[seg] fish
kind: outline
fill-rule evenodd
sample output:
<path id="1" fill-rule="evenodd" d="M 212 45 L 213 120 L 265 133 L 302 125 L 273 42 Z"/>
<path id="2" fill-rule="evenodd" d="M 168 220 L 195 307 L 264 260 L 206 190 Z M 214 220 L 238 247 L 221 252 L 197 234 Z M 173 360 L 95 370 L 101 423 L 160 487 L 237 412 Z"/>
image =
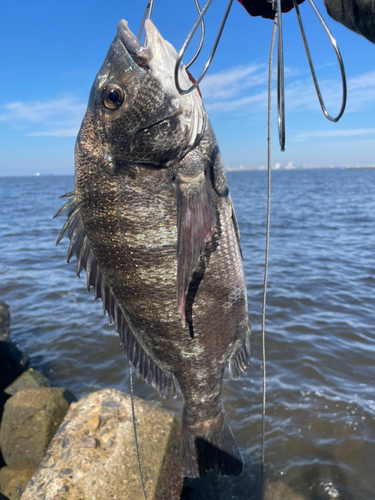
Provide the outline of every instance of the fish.
<path id="1" fill-rule="evenodd" d="M 67 217 L 56 244 L 65 236 L 70 239 L 67 258 L 77 257 L 77 277 L 85 269 L 88 291 L 92 287 L 115 326 L 127 355 L 138 375 L 163 398 L 174 396 L 178 385 L 183 397 L 181 453 L 181 475 L 195 479 L 210 471 L 220 475 L 239 475 L 243 469 L 243 459 L 232 432 L 221 399 L 224 370 L 228 364 L 230 376 L 235 379 L 250 365 L 251 335 L 239 229 L 227 182 L 225 169 L 215 135 L 206 112 L 198 89 L 181 96 L 175 87 L 174 74 L 177 52 L 148 18 L 145 24 L 145 41 L 142 45 L 130 30 L 126 21 L 120 21 L 116 35 L 92 86 L 87 107 L 75 144 L 75 191 L 64 196 L 69 199 L 56 215 Z M 178 71 L 180 85 L 191 86 L 191 77 L 181 62 Z"/>

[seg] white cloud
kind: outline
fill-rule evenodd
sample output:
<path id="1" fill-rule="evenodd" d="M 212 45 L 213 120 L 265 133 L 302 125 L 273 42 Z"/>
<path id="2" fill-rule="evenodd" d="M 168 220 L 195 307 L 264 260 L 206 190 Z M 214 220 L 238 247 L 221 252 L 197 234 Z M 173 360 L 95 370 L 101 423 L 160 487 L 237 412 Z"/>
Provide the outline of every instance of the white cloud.
<path id="1" fill-rule="evenodd" d="M 86 104 L 73 97 L 67 97 L 44 102 L 39 101 L 25 102 L 14 102 L 4 105 L 4 110 L 0 115 L 0 122 L 9 122 L 13 127 L 26 126 L 29 130 L 37 125 L 42 126 L 42 130 L 33 130 L 29 131 L 24 135 L 31 136 L 70 137 L 76 135 L 86 108 Z"/>
<path id="2" fill-rule="evenodd" d="M 268 80 L 268 67 L 264 64 L 251 64 L 247 66 L 239 66 L 215 73 L 205 77 L 200 86 L 201 91 L 205 101 L 216 100 L 224 100 L 235 96 L 250 88 L 261 85 L 266 85 Z M 292 67 L 284 67 L 284 75 L 286 79 L 306 74 L 309 70 Z M 273 73 L 273 78 L 276 79 L 277 70 L 277 66 L 274 64 Z"/>
<path id="3" fill-rule="evenodd" d="M 223 100 L 205 104 L 206 111 L 219 111 L 223 112 L 232 111 L 242 108 L 247 105 L 252 104 L 252 111 L 258 111 L 260 107 L 262 110 L 267 104 L 267 92 L 263 92 L 258 94 L 234 100 Z"/>
<path id="4" fill-rule="evenodd" d="M 349 130 L 334 130 L 314 131 L 297 134 L 294 138 L 294 142 L 295 141 L 299 142 L 307 140 L 311 138 L 322 137 L 355 137 L 375 134 L 375 129 L 351 129 L 353 130 L 347 129 Z"/>
<path id="5" fill-rule="evenodd" d="M 74 127 L 76 128 L 71 128 L 59 129 L 52 131 L 39 131 L 27 133 L 26 136 L 30 136 L 39 137 L 43 136 L 58 137 L 73 137 L 77 136 L 78 131 L 80 127 Z"/>
<path id="6" fill-rule="evenodd" d="M 267 80 L 267 73 L 265 65 L 252 65 L 248 66 L 239 66 L 207 76 L 205 78 L 199 86 L 205 101 L 218 100 L 224 100 L 234 97 L 245 89 L 248 89 L 258 85 L 263 85 Z"/>
<path id="7" fill-rule="evenodd" d="M 22 120 L 35 123 L 44 121 L 51 117 L 55 117 L 61 115 L 67 115 L 72 116 L 81 115 L 85 112 L 86 105 L 73 98 L 66 98 L 47 102 L 35 101 L 30 103 L 18 102 L 9 103 L 5 105 L 6 112 L 0 115 L 0 121 L 5 121 Z"/>
<path id="8" fill-rule="evenodd" d="M 267 107 L 267 70 L 265 65 L 254 65 L 236 67 L 207 76 L 200 85 L 207 111 L 228 112 L 241 108 L 248 113 L 264 112 Z M 320 106 L 312 79 L 310 75 L 302 78 L 300 77 L 308 72 L 297 68 L 285 68 L 285 79 L 288 80 L 285 89 L 286 112 L 308 110 L 319 110 Z M 375 103 L 375 71 L 347 78 L 348 93 L 347 112 L 354 112 L 362 110 L 371 102 Z M 332 79 L 328 78 L 318 81 L 328 113 L 333 116 L 337 115 L 341 107 L 342 93 L 342 86 L 341 77 Z M 273 83 L 273 103 L 276 99 L 276 85 Z M 276 79 L 276 71 L 273 71 L 273 78 Z"/>
<path id="9" fill-rule="evenodd" d="M 362 110 L 370 102 L 375 102 L 375 71 L 353 77 L 347 78 L 348 95 L 346 112 L 356 112 Z M 289 84 L 286 88 L 286 102 L 289 110 L 307 110 L 320 109 L 320 106 L 313 83 L 310 79 L 300 80 Z M 327 110 L 332 116 L 336 115 L 340 110 L 342 98 L 342 86 L 341 79 L 327 79 L 319 82 L 319 84 Z"/>
<path id="10" fill-rule="evenodd" d="M 367 88 L 375 86 L 375 71 L 365 73 L 356 77 L 353 77 L 348 80 L 348 87 L 352 90 Z"/>

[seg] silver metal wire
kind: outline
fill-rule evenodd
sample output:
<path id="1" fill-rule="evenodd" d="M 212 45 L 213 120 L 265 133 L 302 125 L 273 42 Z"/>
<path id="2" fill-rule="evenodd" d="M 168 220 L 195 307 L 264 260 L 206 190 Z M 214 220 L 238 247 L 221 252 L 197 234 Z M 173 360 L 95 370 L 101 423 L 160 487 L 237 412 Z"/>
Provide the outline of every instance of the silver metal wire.
<path id="1" fill-rule="evenodd" d="M 345 71 L 340 51 L 335 40 L 321 15 L 313 1 L 309 0 L 309 2 L 323 27 L 335 51 L 339 63 L 342 80 L 343 97 L 340 111 L 336 117 L 330 116 L 326 109 L 315 72 L 304 29 L 298 5 L 296 0 L 293 0 L 293 2 L 297 17 L 303 41 L 316 91 L 323 113 L 327 119 L 333 122 L 337 122 L 343 114 L 346 106 L 347 96 L 347 87 Z"/>
<path id="2" fill-rule="evenodd" d="M 200 23 L 202 28 L 201 42 L 195 55 L 186 67 L 188 68 L 195 61 L 199 54 L 203 45 L 205 35 L 204 26 L 204 17 L 213 0 L 208 0 L 202 10 L 199 8 L 198 0 L 194 0 L 199 14 L 198 18 L 192 28 L 180 51 L 176 62 L 174 74 L 175 82 L 176 87 L 180 94 L 187 94 L 194 90 L 200 83 L 209 69 L 214 56 L 224 28 L 233 0 L 229 0 L 227 8 L 211 53 L 202 72 L 193 85 L 187 89 L 182 89 L 179 84 L 178 77 L 178 69 L 184 55 Z M 329 29 L 317 8 L 313 0 L 308 0 L 324 29 L 335 51 L 339 64 L 341 74 L 343 94 L 341 108 L 337 116 L 333 117 L 327 112 L 316 75 L 313 64 L 302 21 L 297 1 L 293 0 L 293 2 L 310 68 L 320 105 L 324 115 L 330 121 L 337 122 L 343 114 L 346 106 L 347 96 L 347 86 L 344 66 L 340 52 L 336 42 Z M 286 136 L 285 113 L 285 98 L 284 65 L 283 36 L 282 19 L 281 0 L 268 0 L 276 11 L 275 15 L 278 31 L 277 93 L 277 103 L 278 123 L 279 141 L 281 151 L 285 151 Z"/>
<path id="3" fill-rule="evenodd" d="M 210 66 L 215 53 L 223 31 L 230 10 L 233 2 L 233 0 L 229 0 L 219 31 L 212 50 L 210 55 L 202 72 L 194 84 L 190 88 L 186 89 L 181 89 L 178 79 L 178 73 L 180 64 L 185 53 L 199 25 L 203 19 L 213 0 L 208 0 L 205 5 L 201 11 L 199 16 L 192 28 L 179 53 L 178 57 L 176 61 L 174 74 L 175 82 L 176 87 L 180 94 L 183 95 L 187 94 L 194 90 L 199 84 L 201 82 Z"/>
<path id="4" fill-rule="evenodd" d="M 154 4 L 154 0 L 150 0 L 148 3 L 143 17 L 142 20 L 139 32 L 137 39 L 140 41 L 146 18 L 151 19 L 152 12 Z M 147 15 L 148 13 L 148 17 Z"/>
<path id="5" fill-rule="evenodd" d="M 278 121 L 279 141 L 281 152 L 285 151 L 286 132 L 285 131 L 285 96 L 284 73 L 283 44 L 282 17 L 281 4 L 281 0 L 277 0 L 277 9 L 275 17 L 275 22 L 277 23 L 278 33 L 278 51 L 277 74 L 277 103 Z"/>
<path id="6" fill-rule="evenodd" d="M 147 17 L 151 19 L 152 12 L 154 4 L 154 0 L 150 0 L 147 5 L 141 24 L 139 32 L 137 39 L 140 41 L 145 22 Z M 203 46 L 205 35 L 205 25 L 202 17 L 201 24 L 201 38 L 199 46 L 195 54 L 189 63 L 185 66 L 187 70 L 195 61 L 199 55 Z M 194 0 L 198 13 L 199 15 L 201 12 L 200 6 L 198 0 Z"/>
<path id="7" fill-rule="evenodd" d="M 201 24 L 201 38 L 199 46 L 194 56 L 191 60 L 185 67 L 187 69 L 193 64 L 199 55 L 203 46 L 205 35 L 205 27 L 204 20 L 202 17 Z M 198 0 L 194 0 L 199 16 L 201 12 L 200 6 Z"/>
<path id="8" fill-rule="evenodd" d="M 133 423 L 135 441 L 139 468 L 141 482 L 143 493 L 145 500 L 148 500 L 145 485 L 141 460 L 137 433 L 136 422 L 134 402 L 134 392 L 133 385 L 132 368 L 132 364 L 129 358 L 128 360 L 129 364 L 129 379 L 130 387 L 131 403 Z"/>
<path id="9" fill-rule="evenodd" d="M 271 192 L 271 122 L 272 90 L 272 66 L 275 38 L 277 26 L 277 20 L 275 16 L 272 34 L 269 59 L 268 80 L 268 108 L 267 131 L 267 170 L 268 174 L 267 191 L 267 211 L 266 234 L 265 262 L 264 273 L 263 295 L 262 312 L 262 433 L 261 456 L 260 481 L 260 494 L 259 498 L 263 500 L 265 457 L 265 439 L 266 417 L 266 357 L 265 334 L 266 306 L 268 271 L 269 252 L 270 226 Z"/>

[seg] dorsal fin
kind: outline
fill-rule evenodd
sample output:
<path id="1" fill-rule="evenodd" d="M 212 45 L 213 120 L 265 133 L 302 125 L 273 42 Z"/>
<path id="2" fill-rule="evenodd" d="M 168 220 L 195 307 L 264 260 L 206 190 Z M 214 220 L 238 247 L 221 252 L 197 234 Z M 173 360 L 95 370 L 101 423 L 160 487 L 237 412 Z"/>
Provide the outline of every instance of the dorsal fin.
<path id="1" fill-rule="evenodd" d="M 124 351 L 136 369 L 138 377 L 142 377 L 146 384 L 151 385 L 155 388 L 161 397 L 166 398 L 175 394 L 175 387 L 172 374 L 162 369 L 156 361 L 146 351 L 135 336 L 128 324 L 124 314 L 110 288 L 106 282 L 91 247 L 85 232 L 77 201 L 74 192 L 61 197 L 70 199 L 57 213 L 54 218 L 61 215 L 66 215 L 67 219 L 56 242 L 56 246 L 65 235 L 70 239 L 67 259 L 67 263 L 73 255 L 77 257 L 76 277 L 80 277 L 81 270 L 85 269 L 87 278 L 87 291 L 93 286 L 96 300 L 101 297 L 103 305 L 103 311 L 108 313 L 110 323 L 114 322 L 116 330 L 124 347 Z"/>

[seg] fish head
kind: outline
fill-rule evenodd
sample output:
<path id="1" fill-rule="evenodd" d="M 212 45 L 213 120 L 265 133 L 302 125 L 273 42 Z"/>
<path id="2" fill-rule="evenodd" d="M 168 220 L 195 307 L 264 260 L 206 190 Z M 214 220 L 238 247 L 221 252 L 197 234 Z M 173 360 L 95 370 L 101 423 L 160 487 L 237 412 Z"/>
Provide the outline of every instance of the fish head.
<path id="1" fill-rule="evenodd" d="M 126 163 L 145 163 L 163 167 L 175 164 L 195 146 L 203 135 L 206 117 L 201 98 L 197 89 L 186 95 L 180 95 L 175 85 L 174 76 L 177 53 L 171 44 L 162 37 L 150 19 L 145 21 L 145 45 L 141 44 L 129 29 L 126 21 L 122 20 L 118 25 L 117 34 L 110 47 L 104 62 L 97 75 L 91 90 L 87 110 L 77 140 L 78 157 L 91 156 L 94 162 L 113 172 L 119 171 Z M 180 63 L 179 72 L 179 81 L 181 86 L 188 88 L 191 82 L 184 66 Z M 81 167 L 76 154 L 76 169 Z"/>

